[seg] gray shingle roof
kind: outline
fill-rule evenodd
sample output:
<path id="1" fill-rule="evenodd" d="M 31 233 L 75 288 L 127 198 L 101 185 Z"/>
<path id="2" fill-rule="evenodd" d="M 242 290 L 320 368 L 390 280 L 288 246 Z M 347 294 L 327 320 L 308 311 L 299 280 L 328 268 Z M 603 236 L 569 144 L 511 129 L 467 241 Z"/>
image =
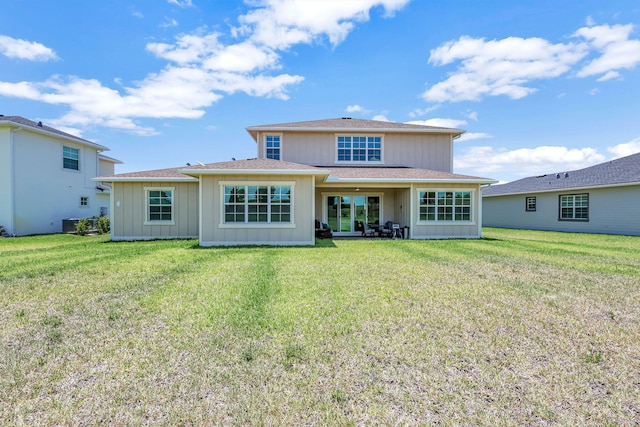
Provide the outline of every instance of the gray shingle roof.
<path id="1" fill-rule="evenodd" d="M 264 131 L 317 131 L 330 132 L 343 131 L 396 132 L 425 133 L 446 133 L 454 135 L 459 135 L 465 132 L 459 129 L 403 123 L 349 118 L 333 118 L 329 119 L 285 123 L 253 126 L 246 128 L 255 140 L 257 137 L 257 132 Z"/>
<path id="2" fill-rule="evenodd" d="M 143 171 L 118 174 L 103 177 L 99 177 L 95 180 L 108 181 L 129 181 L 160 180 L 164 179 L 169 180 L 193 180 L 192 176 L 196 176 L 202 174 L 223 172 L 226 171 L 236 171 L 239 173 L 250 171 L 287 171 L 292 172 L 296 171 L 302 174 L 312 172 L 317 172 L 322 175 L 327 173 L 326 169 L 322 169 L 312 166 L 301 164 L 262 158 L 264 159 L 249 159 L 211 163 L 207 164 Z"/>
<path id="3" fill-rule="evenodd" d="M 80 143 L 90 145 L 102 150 L 108 151 L 108 148 L 85 139 L 67 133 L 46 125 L 41 122 L 37 122 L 18 116 L 8 116 L 0 115 L 0 124 L 4 122 L 20 126 L 27 127 L 40 132 L 45 132 L 66 138 L 67 139 L 74 140 Z"/>
<path id="4" fill-rule="evenodd" d="M 640 184 L 640 152 L 632 155 L 613 160 L 586 168 L 572 171 L 565 171 L 530 177 L 525 178 L 505 184 L 493 186 L 483 190 L 483 196 L 492 196 L 529 193 L 586 188 L 637 183 Z"/>
<path id="5" fill-rule="evenodd" d="M 139 181 L 152 180 L 156 181 L 165 180 L 194 180 L 193 176 L 203 174 L 228 173 L 236 172 L 240 174 L 250 171 L 257 173 L 282 172 L 306 174 L 310 173 L 328 177 L 329 181 L 337 182 L 344 180 L 351 182 L 371 182 L 418 181 L 490 183 L 495 181 L 490 179 L 423 169 L 406 167 L 357 167 L 313 166 L 283 161 L 262 158 L 220 162 L 198 165 L 125 173 L 95 178 L 99 181 Z"/>
<path id="6" fill-rule="evenodd" d="M 329 180 L 336 178 L 339 180 L 358 180 L 363 182 L 372 181 L 437 181 L 448 182 L 461 181 L 483 183 L 491 183 L 496 181 L 491 179 L 478 177 L 424 169 L 407 167 L 337 167 L 331 166 L 325 168 L 330 170 Z"/>

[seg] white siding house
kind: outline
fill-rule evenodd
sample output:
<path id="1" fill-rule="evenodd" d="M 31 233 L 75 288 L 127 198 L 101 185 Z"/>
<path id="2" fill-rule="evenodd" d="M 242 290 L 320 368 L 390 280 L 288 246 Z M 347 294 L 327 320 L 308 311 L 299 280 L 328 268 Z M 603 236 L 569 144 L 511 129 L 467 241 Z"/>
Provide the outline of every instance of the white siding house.
<path id="1" fill-rule="evenodd" d="M 67 218 L 90 217 L 108 213 L 109 199 L 109 187 L 102 187 L 92 180 L 103 171 L 113 171 L 113 165 L 120 161 L 99 154 L 108 148 L 33 121 L 16 116 L 0 116 L 0 223 L 9 235 L 21 235 L 55 233 L 62 231 L 62 220 Z"/>
<path id="2" fill-rule="evenodd" d="M 635 154 L 579 170 L 559 172 L 521 179 L 507 184 L 493 186 L 483 191 L 483 225 L 493 227 L 631 235 L 640 235 L 640 153 Z"/>

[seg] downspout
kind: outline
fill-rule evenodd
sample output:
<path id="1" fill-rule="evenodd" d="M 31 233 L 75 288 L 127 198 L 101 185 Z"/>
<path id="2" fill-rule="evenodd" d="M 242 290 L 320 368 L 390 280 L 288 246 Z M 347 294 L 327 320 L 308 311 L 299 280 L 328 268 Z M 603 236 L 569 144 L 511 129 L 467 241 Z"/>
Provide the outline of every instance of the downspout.
<path id="1" fill-rule="evenodd" d="M 14 135 L 15 132 L 19 132 L 24 128 L 19 127 L 16 129 L 11 129 L 10 132 L 9 150 L 10 152 L 10 177 L 11 207 L 10 209 L 11 213 L 10 215 L 9 234 L 14 236 L 16 235 L 15 228 L 15 162 Z"/>

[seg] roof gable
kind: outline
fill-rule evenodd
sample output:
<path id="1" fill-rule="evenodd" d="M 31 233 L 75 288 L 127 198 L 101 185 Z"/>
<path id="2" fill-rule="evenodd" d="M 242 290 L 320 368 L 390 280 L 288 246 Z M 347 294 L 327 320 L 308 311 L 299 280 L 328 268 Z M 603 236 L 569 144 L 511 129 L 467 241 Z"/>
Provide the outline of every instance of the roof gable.
<path id="1" fill-rule="evenodd" d="M 246 129 L 257 142 L 257 132 L 278 132 L 291 131 L 314 132 L 380 132 L 391 133 L 395 132 L 414 133 L 441 133 L 450 134 L 456 136 L 465 132 L 461 129 L 429 126 L 405 123 L 358 119 L 345 117 L 319 120 L 284 123 L 267 125 L 251 126 Z"/>
<path id="2" fill-rule="evenodd" d="M 0 115 L 0 125 L 7 124 L 14 127 L 25 127 L 32 131 L 43 133 L 73 141 L 74 142 L 90 146 L 102 151 L 109 151 L 109 148 L 82 138 L 73 135 L 43 124 L 41 121 L 37 122 L 18 116 L 6 116 Z"/>
<path id="3" fill-rule="evenodd" d="M 491 196 L 539 192 L 619 185 L 640 183 L 640 152 L 632 155 L 613 160 L 579 170 L 560 172 L 525 178 L 505 184 L 493 186 L 484 190 L 482 195 Z"/>

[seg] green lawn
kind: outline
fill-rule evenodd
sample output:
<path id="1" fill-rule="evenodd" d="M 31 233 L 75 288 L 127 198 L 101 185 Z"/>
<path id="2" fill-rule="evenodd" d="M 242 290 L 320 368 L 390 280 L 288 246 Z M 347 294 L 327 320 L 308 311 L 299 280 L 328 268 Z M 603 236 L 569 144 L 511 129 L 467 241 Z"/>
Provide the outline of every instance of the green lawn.
<path id="1" fill-rule="evenodd" d="M 0 425 L 456 425 L 640 425 L 640 238 L 633 237 L 487 229 L 483 240 L 410 241 L 392 240 L 324 240 L 309 248 L 199 248 L 196 241 L 108 242 L 106 237 L 62 235 L 0 239 Z"/>

